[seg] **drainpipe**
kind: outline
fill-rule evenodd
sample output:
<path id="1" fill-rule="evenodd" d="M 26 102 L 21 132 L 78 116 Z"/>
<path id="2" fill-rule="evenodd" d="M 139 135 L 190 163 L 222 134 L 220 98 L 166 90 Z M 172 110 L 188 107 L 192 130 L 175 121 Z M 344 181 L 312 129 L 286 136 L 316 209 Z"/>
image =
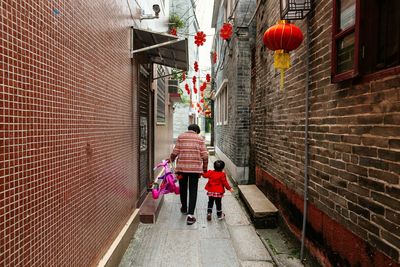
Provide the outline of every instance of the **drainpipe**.
<path id="1" fill-rule="evenodd" d="M 306 25 L 307 29 L 306 48 L 306 61 L 305 59 L 306 67 L 306 74 L 305 97 L 305 152 L 304 175 L 304 196 L 303 219 L 301 240 L 301 246 L 300 259 L 302 263 L 304 259 L 304 248 L 306 228 L 307 214 L 308 187 L 308 175 L 309 153 L 308 131 L 309 129 L 309 97 L 310 77 L 309 73 L 310 41 L 310 36 L 311 30 L 310 28 L 311 12 L 307 14 Z"/>

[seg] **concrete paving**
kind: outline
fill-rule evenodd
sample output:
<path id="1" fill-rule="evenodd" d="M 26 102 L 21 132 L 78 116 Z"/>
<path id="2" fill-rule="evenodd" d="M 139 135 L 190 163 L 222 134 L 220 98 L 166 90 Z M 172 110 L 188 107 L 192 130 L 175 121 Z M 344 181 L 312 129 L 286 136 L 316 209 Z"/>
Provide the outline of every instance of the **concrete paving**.
<path id="1" fill-rule="evenodd" d="M 169 267 L 173 266 L 210 267 L 234 266 L 251 267 L 270 267 L 274 266 L 272 259 L 246 215 L 246 211 L 242 208 L 235 196 L 227 191 L 221 203 L 226 217 L 223 221 L 218 220 L 214 210 L 211 222 L 206 220 L 208 198 L 204 189 L 207 180 L 202 178 L 199 182 L 199 189 L 195 215 L 197 222 L 190 226 L 186 225 L 186 216 L 180 213 L 180 203 L 178 195 L 169 194 L 164 196 L 164 202 L 156 224 L 140 224 L 119 266 L 123 267 L 134 266 L 162 266 Z"/>

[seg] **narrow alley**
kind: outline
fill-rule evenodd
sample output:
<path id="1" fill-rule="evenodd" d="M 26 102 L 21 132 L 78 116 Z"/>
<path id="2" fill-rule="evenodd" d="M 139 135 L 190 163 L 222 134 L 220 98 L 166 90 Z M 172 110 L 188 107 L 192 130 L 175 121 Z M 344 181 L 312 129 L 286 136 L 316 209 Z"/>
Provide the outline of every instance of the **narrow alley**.
<path id="1" fill-rule="evenodd" d="M 207 221 L 207 197 L 204 188 L 207 180 L 202 178 L 199 184 L 198 201 L 195 215 L 197 222 L 190 226 L 186 226 L 186 216 L 180 213 L 180 197 L 173 194 L 166 195 L 156 224 L 144 224 L 140 225 L 121 262 L 120 267 L 137 266 L 239 266 L 248 267 L 252 266 L 263 267 L 274 266 L 272 259 L 264 245 L 261 241 L 245 212 L 231 193 L 227 192 L 223 199 L 223 210 L 226 215 L 225 220 L 218 220 L 214 210 L 212 221 Z"/>

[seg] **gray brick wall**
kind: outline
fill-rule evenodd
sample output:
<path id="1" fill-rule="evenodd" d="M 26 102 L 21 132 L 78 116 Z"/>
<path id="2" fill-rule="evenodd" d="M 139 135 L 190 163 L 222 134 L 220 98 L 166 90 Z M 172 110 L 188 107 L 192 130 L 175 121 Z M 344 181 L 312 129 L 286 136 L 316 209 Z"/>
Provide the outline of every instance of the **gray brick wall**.
<path id="1" fill-rule="evenodd" d="M 249 154 L 249 138 L 250 116 L 249 112 L 250 96 L 251 47 L 254 45 L 255 27 L 255 21 L 250 29 L 244 28 L 238 29 L 239 26 L 245 27 L 253 14 L 256 6 L 255 0 L 248 0 L 244 1 L 239 1 L 238 6 L 235 12 L 234 27 L 235 32 L 239 30 L 240 36 L 234 36 L 230 42 L 229 48 L 226 51 L 224 68 L 219 71 L 214 88 L 217 90 L 224 79 L 228 79 L 228 97 L 229 101 L 228 116 L 228 125 L 215 125 L 215 145 L 238 167 L 247 167 Z M 219 23 L 217 30 L 222 26 Z M 237 177 L 240 181 L 243 177 Z"/>
<path id="2" fill-rule="evenodd" d="M 399 233 L 400 225 L 400 114 L 399 75 L 389 76 L 382 79 L 366 82 L 333 84 L 330 79 L 331 69 L 331 45 L 332 1 L 322 0 L 315 3 L 315 14 L 312 19 L 310 76 L 311 80 L 310 95 L 310 149 L 309 186 L 310 202 L 330 217 L 358 236 L 373 248 L 377 249 L 396 261 L 399 261 L 400 243 Z M 293 66 L 286 72 L 284 93 L 279 91 L 279 76 L 272 66 L 272 52 L 266 50 L 262 42 L 263 32 L 278 20 L 279 5 L 272 1 L 265 1 L 257 15 L 256 86 L 254 93 L 251 123 L 254 131 L 251 135 L 256 165 L 299 194 L 303 194 L 304 157 L 305 87 L 305 44 L 291 54 Z M 305 21 L 295 23 L 306 33 Z"/>

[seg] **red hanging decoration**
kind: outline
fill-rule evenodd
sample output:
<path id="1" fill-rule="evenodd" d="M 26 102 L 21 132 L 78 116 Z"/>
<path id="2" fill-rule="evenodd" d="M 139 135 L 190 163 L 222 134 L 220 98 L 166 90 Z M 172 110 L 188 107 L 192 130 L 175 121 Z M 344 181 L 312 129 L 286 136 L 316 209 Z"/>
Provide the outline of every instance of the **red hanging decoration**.
<path id="1" fill-rule="evenodd" d="M 295 25 L 288 22 L 284 20 L 281 20 L 275 25 L 266 30 L 263 37 L 263 41 L 266 47 L 271 50 L 275 51 L 274 56 L 274 67 L 280 70 L 281 74 L 280 85 L 281 90 L 283 89 L 284 81 L 284 71 L 290 67 L 290 59 L 289 52 L 299 47 L 303 39 L 303 35 L 300 29 Z"/>
<path id="2" fill-rule="evenodd" d="M 196 76 L 194 76 L 193 75 L 192 80 L 194 87 L 196 84 L 196 80 L 197 80 Z"/>
<path id="3" fill-rule="evenodd" d="M 220 37 L 225 40 L 226 40 L 230 39 L 233 33 L 233 28 L 232 24 L 228 23 L 224 23 L 220 30 Z"/>
<path id="4" fill-rule="evenodd" d="M 186 79 L 186 74 L 184 71 L 182 74 L 182 81 L 185 81 Z"/>
<path id="5" fill-rule="evenodd" d="M 211 78 L 210 74 L 206 74 L 206 81 L 209 82 L 211 81 Z"/>
<path id="6" fill-rule="evenodd" d="M 217 61 L 217 53 L 214 51 L 212 55 L 213 63 L 214 65 Z"/>
<path id="7" fill-rule="evenodd" d="M 198 72 L 199 68 L 198 63 L 196 60 L 194 63 L 194 68 L 195 72 Z"/>
<path id="8" fill-rule="evenodd" d="M 185 89 L 188 94 L 190 94 L 190 91 L 189 86 L 186 82 L 185 87 Z"/>
<path id="9" fill-rule="evenodd" d="M 198 94 L 196 93 L 198 92 L 196 86 L 194 86 L 193 89 L 194 94 Z"/>
<path id="10" fill-rule="evenodd" d="M 207 83 L 205 82 L 204 81 L 200 87 L 200 90 L 201 92 L 205 90 L 207 86 Z"/>
<path id="11" fill-rule="evenodd" d="M 177 29 L 175 28 L 171 28 L 170 32 L 168 33 L 175 36 L 177 36 Z"/>
<path id="12" fill-rule="evenodd" d="M 203 31 L 199 31 L 201 32 L 197 32 L 196 36 L 194 37 L 195 39 L 195 44 L 198 46 L 202 46 L 206 40 L 206 36 Z"/>
<path id="13" fill-rule="evenodd" d="M 201 99 L 200 102 L 203 103 L 204 103 L 204 99 Z"/>

